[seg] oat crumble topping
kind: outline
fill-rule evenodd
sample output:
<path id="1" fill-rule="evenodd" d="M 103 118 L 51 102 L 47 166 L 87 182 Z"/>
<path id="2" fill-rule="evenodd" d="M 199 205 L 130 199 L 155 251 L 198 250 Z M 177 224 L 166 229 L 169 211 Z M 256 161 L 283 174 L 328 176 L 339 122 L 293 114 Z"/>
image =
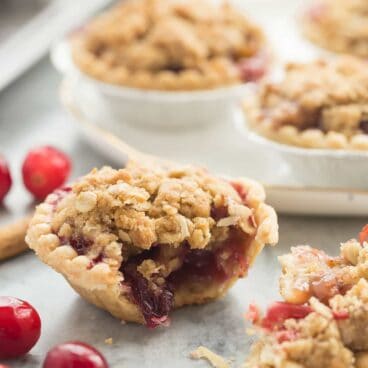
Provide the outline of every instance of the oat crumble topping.
<path id="1" fill-rule="evenodd" d="M 318 0 L 313 2 L 304 16 L 302 24 L 305 35 L 313 42 L 322 47 L 330 50 L 336 52 L 353 54 L 362 57 L 368 57 L 368 30 L 367 26 L 368 18 L 368 4 L 366 0 Z"/>
<path id="2" fill-rule="evenodd" d="M 267 66 L 267 56 L 265 52 L 265 40 L 262 31 L 242 14 L 227 3 L 216 6 L 205 0 L 130 0 L 121 3 L 91 21 L 80 33 L 74 36 L 73 47 L 73 58 L 78 67 L 84 72 L 93 77 L 109 83 L 130 87 L 159 90 L 188 90 L 209 89 L 257 79 L 263 75 Z"/>
<path id="3" fill-rule="evenodd" d="M 254 100 L 245 104 L 245 110 L 251 128 L 268 137 L 279 142 L 309 148 L 325 148 L 368 150 L 368 69 L 366 63 L 352 57 L 344 56 L 331 61 L 319 60 L 305 64 L 297 63 L 290 63 L 285 68 L 285 74 L 281 82 L 264 84 Z"/>

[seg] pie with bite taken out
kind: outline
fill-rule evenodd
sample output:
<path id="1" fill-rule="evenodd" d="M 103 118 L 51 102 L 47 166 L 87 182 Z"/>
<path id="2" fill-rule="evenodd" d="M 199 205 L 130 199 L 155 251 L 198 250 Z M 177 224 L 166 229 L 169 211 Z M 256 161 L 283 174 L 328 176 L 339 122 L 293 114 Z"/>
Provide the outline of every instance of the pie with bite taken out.
<path id="1" fill-rule="evenodd" d="M 243 14 L 224 2 L 217 6 L 207 0 L 131 0 L 122 2 L 93 20 L 72 37 L 72 53 L 75 64 L 84 73 L 103 82 L 128 87 L 152 90 L 169 90 L 188 91 L 210 89 L 259 80 L 265 73 L 269 63 L 269 54 L 266 50 L 265 37 L 259 27 L 247 19 Z"/>
<path id="2" fill-rule="evenodd" d="M 351 54 L 366 58 L 368 55 L 368 30 L 367 26 L 368 20 L 368 2 L 364 0 L 315 0 L 304 14 L 302 24 L 304 33 L 307 38 L 316 44 L 324 48 L 335 52 Z"/>
<path id="3" fill-rule="evenodd" d="M 227 180 L 213 176 L 204 169 L 193 167 L 147 167 L 131 163 L 124 169 L 117 170 L 107 167 L 93 171 L 68 188 L 61 189 L 48 196 L 44 203 L 38 206 L 27 233 L 26 241 L 42 260 L 64 276 L 74 289 L 84 298 L 122 320 L 138 322 L 153 327 L 167 323 L 170 310 L 189 304 L 201 304 L 222 296 L 238 278 L 244 276 L 265 244 L 275 244 L 278 238 L 277 218 L 273 209 L 264 203 L 265 195 L 262 187 L 257 183 L 248 179 Z"/>
<path id="4" fill-rule="evenodd" d="M 356 58 L 345 56 L 330 60 L 319 60 L 307 63 L 291 63 L 286 66 L 284 75 L 281 81 L 265 83 L 254 97 L 245 101 L 244 108 L 250 129 L 270 139 L 282 143 L 307 148 L 361 150 L 368 151 L 368 64 Z"/>

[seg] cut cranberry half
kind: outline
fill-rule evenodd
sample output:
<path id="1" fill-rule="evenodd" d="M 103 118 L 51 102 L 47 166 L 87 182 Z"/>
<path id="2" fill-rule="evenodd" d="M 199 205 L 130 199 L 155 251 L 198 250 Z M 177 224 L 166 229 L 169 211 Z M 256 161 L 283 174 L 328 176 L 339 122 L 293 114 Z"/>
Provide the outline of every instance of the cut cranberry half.
<path id="1" fill-rule="evenodd" d="M 28 303 L 13 297 L 8 297 L 2 296 L 0 299 L 0 359 L 7 359 L 20 357 L 28 353 L 37 342 L 40 336 L 41 326 L 41 320 L 36 310 Z"/>
<path id="2" fill-rule="evenodd" d="M 0 155 L 0 203 L 1 203 L 9 191 L 11 187 L 12 183 L 12 180 L 8 165 L 7 164 L 5 160 Z"/>
<path id="3" fill-rule="evenodd" d="M 282 328 L 283 323 L 288 319 L 303 319 L 313 311 L 311 307 L 304 305 L 298 305 L 285 302 L 274 302 L 268 309 L 266 315 L 263 319 L 261 323 L 263 328 L 272 330 Z"/>
<path id="4" fill-rule="evenodd" d="M 108 368 L 108 364 L 102 354 L 97 350 L 91 346 L 81 342 L 67 342 L 54 347 L 48 353 L 43 364 L 43 368 Z"/>

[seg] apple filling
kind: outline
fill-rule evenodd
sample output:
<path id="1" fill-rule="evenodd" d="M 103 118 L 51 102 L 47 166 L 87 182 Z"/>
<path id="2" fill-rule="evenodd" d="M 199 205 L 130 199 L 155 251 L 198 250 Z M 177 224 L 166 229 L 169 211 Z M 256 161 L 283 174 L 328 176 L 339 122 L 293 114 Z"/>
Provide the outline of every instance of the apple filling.
<path id="1" fill-rule="evenodd" d="M 219 287 L 223 284 L 244 275 L 248 269 L 247 251 L 249 240 L 245 235 L 237 230 L 232 229 L 227 240 L 214 244 L 208 249 L 191 249 L 186 242 L 176 248 L 165 245 L 157 245 L 135 256 L 129 258 L 120 268 L 124 276 L 123 287 L 130 293 L 130 297 L 140 310 L 148 327 L 152 328 L 169 322 L 168 314 L 175 307 L 175 293 L 197 293 L 212 287 Z"/>

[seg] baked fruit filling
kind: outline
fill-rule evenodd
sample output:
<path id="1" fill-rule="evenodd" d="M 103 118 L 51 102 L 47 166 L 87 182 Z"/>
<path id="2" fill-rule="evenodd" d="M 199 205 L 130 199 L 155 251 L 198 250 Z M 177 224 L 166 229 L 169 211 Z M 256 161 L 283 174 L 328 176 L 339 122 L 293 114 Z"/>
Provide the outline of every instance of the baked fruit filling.
<path id="1" fill-rule="evenodd" d="M 368 57 L 368 33 L 366 25 L 368 18 L 368 3 L 364 0 L 353 0 L 349 1 L 341 0 L 316 0 L 310 5 L 304 17 L 303 27 L 305 35 L 313 42 L 325 48 L 335 52 L 348 53 L 363 57 Z"/>
<path id="2" fill-rule="evenodd" d="M 335 148 L 368 149 L 368 71 L 366 63 L 352 57 L 345 56 L 329 61 L 320 60 L 304 64 L 291 63 L 286 66 L 283 79 L 279 82 L 264 84 L 253 100 L 245 103 L 245 109 L 251 128 L 272 139 L 288 144 L 312 148 Z"/>
<path id="3" fill-rule="evenodd" d="M 95 19 L 73 38 L 73 59 L 81 70 L 93 77 L 108 83 L 144 89 L 171 90 L 188 90 L 209 89 L 238 83 L 258 80 L 266 73 L 270 59 L 266 50 L 264 35 L 260 28 L 248 20 L 244 15 L 227 4 L 217 6 L 206 0 L 131 0 L 119 4 Z"/>
<path id="4" fill-rule="evenodd" d="M 265 244 L 277 242 L 277 224 L 275 212 L 264 203 L 264 191 L 257 183 L 244 179 L 231 182 L 211 175 L 204 169 L 192 167 L 147 167 L 131 164 L 126 169 L 114 170 L 108 167 L 93 171 L 78 181 L 68 190 L 55 192 L 38 208 L 27 235 L 27 241 L 41 259 L 63 274 L 76 291 L 89 301 L 109 311 L 118 318 L 143 323 L 150 327 L 168 324 L 170 310 L 184 305 L 203 303 L 222 296 L 237 279 L 246 275 L 250 266 Z"/>

